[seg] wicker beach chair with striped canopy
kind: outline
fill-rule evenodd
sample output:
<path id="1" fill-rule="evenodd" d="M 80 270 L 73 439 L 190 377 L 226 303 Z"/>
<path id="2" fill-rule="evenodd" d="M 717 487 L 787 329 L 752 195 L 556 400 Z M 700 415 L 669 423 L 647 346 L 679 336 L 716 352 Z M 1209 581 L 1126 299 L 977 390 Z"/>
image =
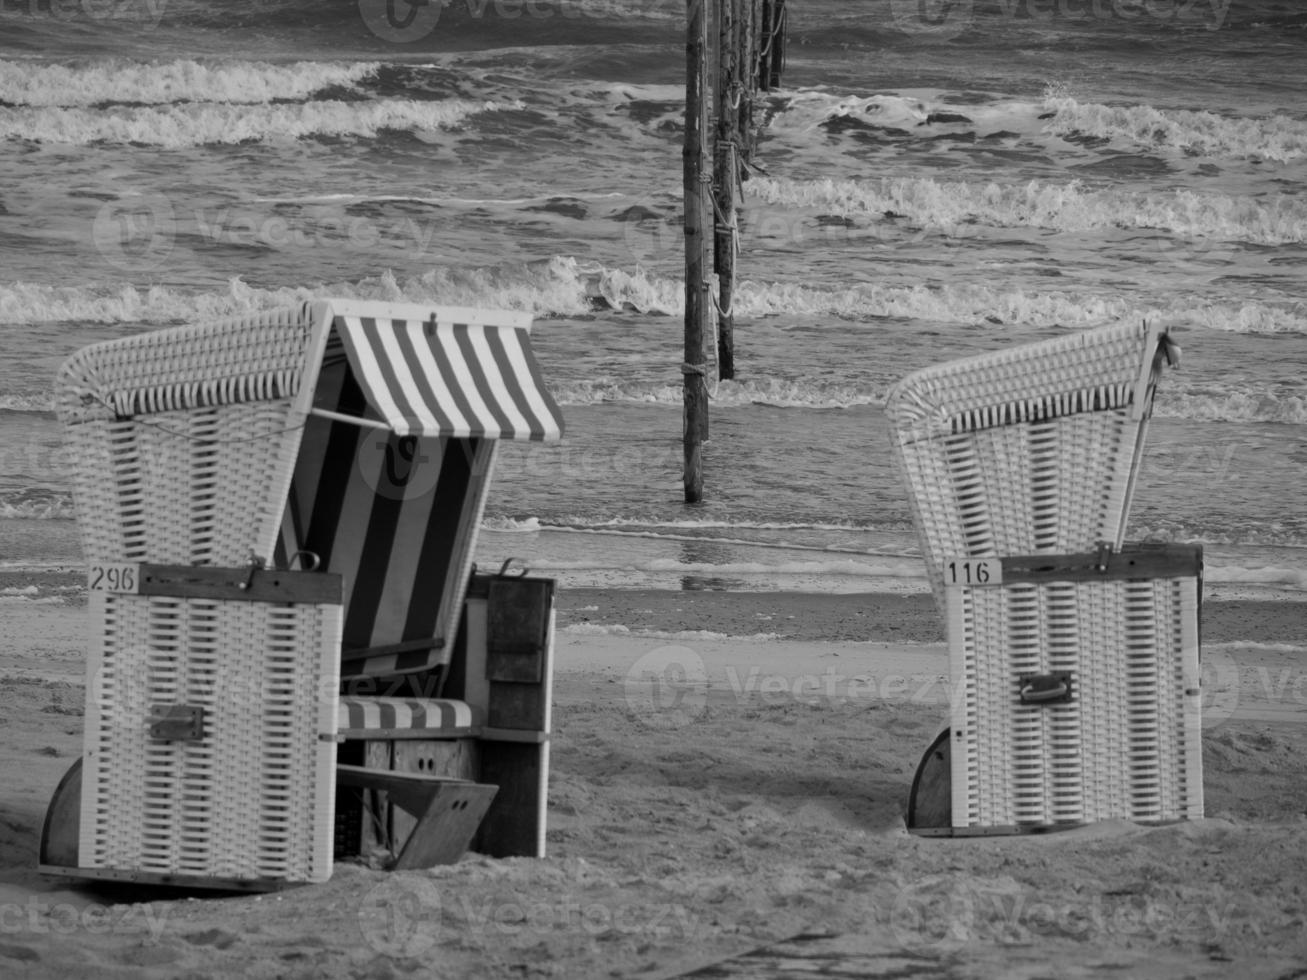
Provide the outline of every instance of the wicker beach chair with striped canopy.
<path id="1" fill-rule="evenodd" d="M 329 300 L 239 319 L 140 334 L 80 350 L 61 368 L 57 388 L 89 576 L 91 625 L 84 752 L 52 799 L 42 840 L 41 868 L 51 873 L 228 888 L 265 888 L 329 878 L 334 859 L 384 848 L 397 868 L 454 860 L 469 846 L 494 855 L 543 855 L 552 666 L 553 582 L 519 575 L 476 573 L 471 559 L 499 440 L 558 440 L 563 423 L 531 352 L 528 315 L 499 311 Z"/>
<path id="2" fill-rule="evenodd" d="M 923 757 L 909 798 L 908 824 L 916 832 L 947 834 L 1014 832 L 1076 825 L 1111 818 L 1158 821 L 1202 816 L 1198 640 L 1201 552 L 1180 546 L 1127 547 L 1124 535 L 1159 373 L 1179 352 L 1165 331 L 1125 322 L 933 366 L 902 379 L 887 395 L 896 463 L 907 487 L 933 593 L 947 624 L 953 689 L 950 724 Z"/>

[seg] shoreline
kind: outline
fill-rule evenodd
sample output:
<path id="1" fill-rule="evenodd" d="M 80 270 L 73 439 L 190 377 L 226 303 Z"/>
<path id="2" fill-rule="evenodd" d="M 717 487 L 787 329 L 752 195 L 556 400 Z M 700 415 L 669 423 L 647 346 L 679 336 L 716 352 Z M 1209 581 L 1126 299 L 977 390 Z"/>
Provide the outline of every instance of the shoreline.
<path id="1" fill-rule="evenodd" d="M 557 624 L 560 630 L 619 630 L 649 636 L 696 634 L 761 641 L 864 642 L 943 644 L 946 640 L 943 621 L 929 592 L 820 592 L 695 589 L 668 590 L 644 588 L 570 586 L 560 583 L 557 592 Z M 1250 597 L 1246 589 L 1236 591 L 1209 584 L 1205 586 L 1201 618 L 1203 644 L 1287 644 L 1307 648 L 1307 595 L 1275 591 L 1274 598 Z M 0 568 L 0 603 L 45 600 L 76 606 L 85 603 L 85 572 L 79 565 L 63 564 L 46 568 Z"/>
<path id="2" fill-rule="evenodd" d="M 824 642 L 861 641 L 919 644 L 945 644 L 945 626 L 930 594 L 689 591 L 560 588 L 558 595 L 558 626 L 621 626 L 633 631 L 703 632 L 728 637 Z M 1203 644 L 1250 643 L 1307 645 L 1307 599 L 1302 600 L 1229 598 L 1204 598 L 1202 609 Z"/>

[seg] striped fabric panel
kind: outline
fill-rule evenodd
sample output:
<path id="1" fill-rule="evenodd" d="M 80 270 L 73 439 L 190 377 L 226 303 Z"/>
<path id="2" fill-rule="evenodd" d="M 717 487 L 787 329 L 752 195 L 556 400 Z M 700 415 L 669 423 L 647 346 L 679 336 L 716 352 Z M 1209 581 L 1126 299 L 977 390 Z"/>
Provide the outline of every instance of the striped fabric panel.
<path id="1" fill-rule="evenodd" d="M 428 321 L 337 316 L 333 330 L 342 338 L 349 362 L 367 401 L 399 435 L 506 438 L 538 441 L 559 439 L 563 428 L 561 412 L 543 382 L 526 329 Z"/>
<path id="2" fill-rule="evenodd" d="M 447 699 L 340 698 L 337 719 L 337 730 L 341 732 L 352 731 L 422 730 L 448 732 L 478 727 L 483 721 L 470 705 L 462 701 Z"/>
<path id="3" fill-rule="evenodd" d="M 478 527 L 474 517 L 484 494 L 494 445 L 491 440 L 398 436 L 383 430 L 312 416 L 305 429 L 275 557 L 282 568 L 297 550 L 317 555 L 320 569 L 343 575 L 345 608 L 343 676 L 383 676 L 430 668 L 448 661 L 466 583 L 456 581 L 464 558 L 474 546 Z M 317 405 L 345 414 L 360 415 L 365 397 L 346 363 L 325 365 L 317 390 Z M 442 639 L 444 647 L 352 659 L 349 651 L 428 639 Z"/>

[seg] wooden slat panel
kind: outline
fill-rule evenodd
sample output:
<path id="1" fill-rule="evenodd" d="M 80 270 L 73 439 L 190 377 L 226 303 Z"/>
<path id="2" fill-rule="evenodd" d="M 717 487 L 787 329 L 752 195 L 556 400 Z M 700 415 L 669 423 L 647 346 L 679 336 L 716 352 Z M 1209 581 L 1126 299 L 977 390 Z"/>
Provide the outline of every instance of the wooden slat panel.
<path id="1" fill-rule="evenodd" d="M 339 574 L 241 568 L 143 564 L 141 569 L 139 594 L 185 598 L 206 598 L 223 600 L 320 604 L 340 604 L 342 600 L 342 580 Z"/>
<path id="2" fill-rule="evenodd" d="M 1202 570 L 1202 550 L 1200 546 L 1178 545 L 1166 545 L 1154 547 L 1130 548 L 1105 555 L 1105 567 L 1101 564 L 1099 555 L 1092 553 L 1066 555 L 1006 556 L 1002 558 L 1003 581 L 1009 584 L 1020 582 L 1039 583 L 1054 581 L 1083 581 L 1188 577 L 1200 577 Z"/>

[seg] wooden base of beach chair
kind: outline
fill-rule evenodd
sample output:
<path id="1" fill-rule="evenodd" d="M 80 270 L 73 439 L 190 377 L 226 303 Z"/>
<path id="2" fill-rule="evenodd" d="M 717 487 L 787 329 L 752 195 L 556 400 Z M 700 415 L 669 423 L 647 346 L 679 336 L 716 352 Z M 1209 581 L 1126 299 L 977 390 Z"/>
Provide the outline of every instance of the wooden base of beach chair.
<path id="1" fill-rule="evenodd" d="M 383 774 L 412 775 L 456 781 L 495 783 L 480 778 L 479 741 L 474 738 L 415 738 L 374 739 L 347 743 L 342 747 L 342 762 Z M 388 850 L 397 853 L 403 849 L 419 822 L 418 818 L 400 806 L 388 803 L 384 794 L 368 794 L 357 788 L 355 792 L 338 794 L 337 858 Z"/>
<path id="2" fill-rule="evenodd" d="M 379 779 L 391 776 L 499 786 L 470 842 L 462 847 L 493 857 L 539 856 L 544 838 L 549 744 L 544 733 L 507 730 L 484 730 L 475 738 L 416 738 L 366 741 L 351 757 L 363 760 L 363 766 L 341 767 L 378 774 Z M 342 793 L 338 795 L 338 810 L 343 821 L 337 832 L 337 857 L 387 850 L 402 851 L 419 823 L 418 816 L 402 807 L 397 800 Z"/>
<path id="3" fill-rule="evenodd" d="M 488 683 L 487 727 L 481 736 L 482 778 L 506 788 L 488 814 L 474 845 L 478 852 L 497 857 L 544 857 L 550 722 L 554 581 L 503 575 L 490 579 L 486 594 L 486 676 Z"/>
<path id="4" fill-rule="evenodd" d="M 484 740 L 481 745 L 482 759 L 481 778 L 501 785 L 501 792 L 492 805 L 472 845 L 477 852 L 494 857 L 542 857 L 544 849 L 548 761 L 548 741 L 496 741 Z"/>
<path id="5" fill-rule="evenodd" d="M 80 757 L 64 775 L 57 787 L 48 806 L 40 843 L 39 860 L 42 870 L 74 868 L 78 866 L 79 850 L 82 762 Z"/>
<path id="6" fill-rule="evenodd" d="M 258 879 L 187 875 L 102 868 L 83 868 L 80 859 L 80 819 L 83 769 L 82 760 L 78 759 L 69 769 L 59 783 L 48 806 L 39 847 L 39 871 L 43 874 L 131 884 L 152 884 L 223 891 L 266 892 L 288 887 L 288 882 L 275 879 Z"/>
<path id="7" fill-rule="evenodd" d="M 384 793 L 388 803 L 408 813 L 414 820 L 413 826 L 395 857 L 391 870 L 419 869 L 456 862 L 467 850 L 498 790 L 498 786 L 417 773 L 404 773 L 356 766 L 340 765 L 337 770 L 338 786 L 361 788 L 376 793 Z"/>
<path id="8" fill-rule="evenodd" d="M 951 785 L 951 729 L 946 728 L 935 739 L 922 757 L 915 774 L 909 796 L 906 820 L 908 831 L 923 836 L 937 836 L 951 833 L 952 790 Z"/>
<path id="9" fill-rule="evenodd" d="M 948 728 L 941 732 L 923 755 L 917 769 L 909 796 L 906 828 L 914 835 L 928 837 L 1003 836 L 1021 834 L 1039 834 L 1072 829 L 1083 825 L 1079 824 L 979 827 L 952 827 L 952 796 L 951 753 L 952 729 Z"/>
<path id="10" fill-rule="evenodd" d="M 1008 557 L 956 563 L 983 567 L 987 578 L 948 589 L 951 672 L 955 692 L 949 729 L 934 742 L 918 767 L 908 805 L 908 826 L 914 833 L 949 836 L 1045 833 L 1108 820 L 1161 824 L 1203 817 L 1199 640 L 1202 557 L 1196 546 L 1150 545 L 1087 554 Z"/>

